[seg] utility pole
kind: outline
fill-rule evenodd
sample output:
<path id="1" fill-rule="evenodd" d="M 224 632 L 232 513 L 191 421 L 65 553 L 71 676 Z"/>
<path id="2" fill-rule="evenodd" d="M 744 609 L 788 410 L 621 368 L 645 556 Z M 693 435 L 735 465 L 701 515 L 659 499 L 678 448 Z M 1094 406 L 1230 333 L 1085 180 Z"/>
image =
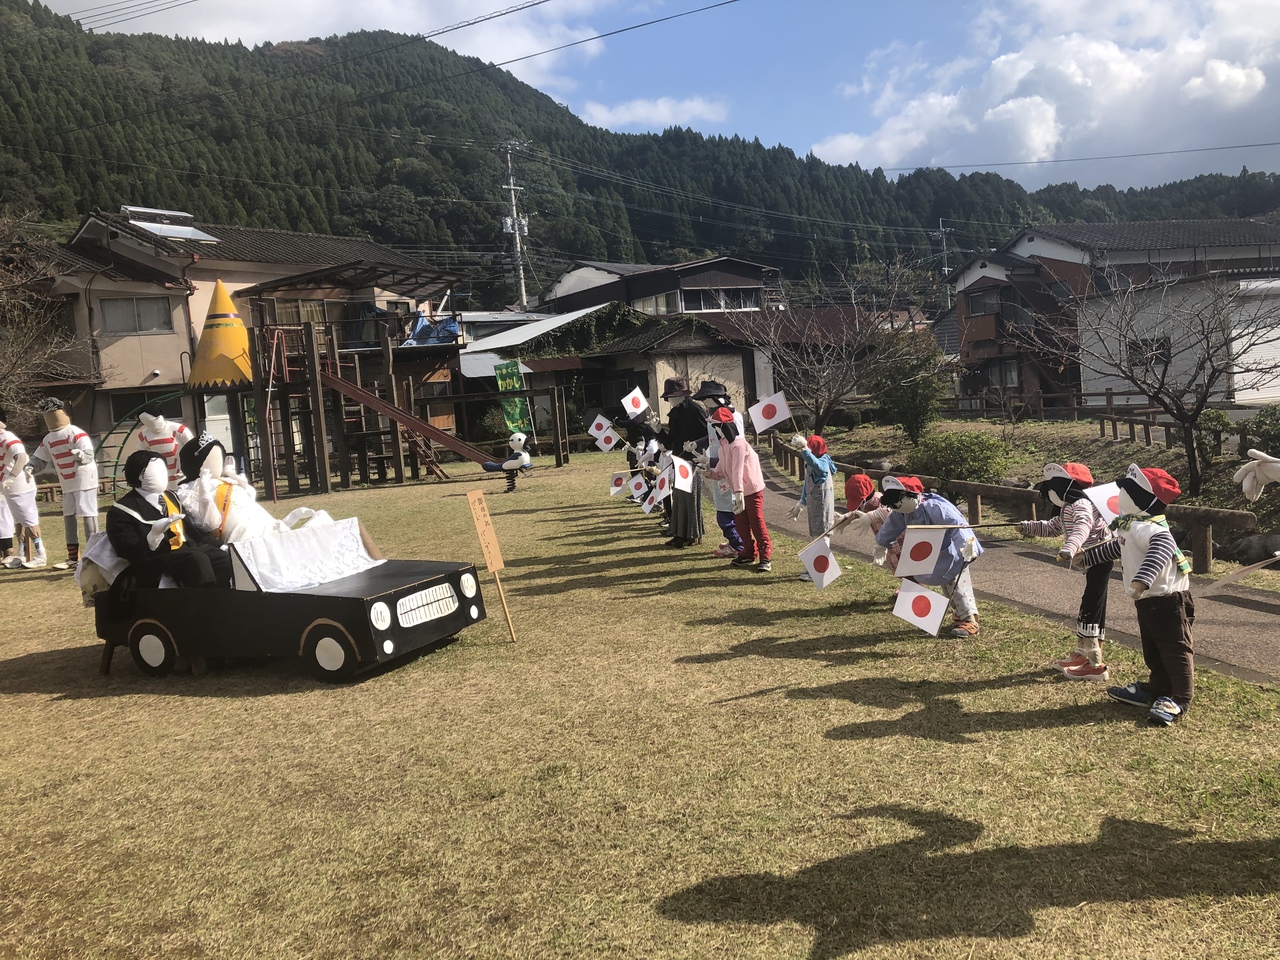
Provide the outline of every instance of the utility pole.
<path id="1" fill-rule="evenodd" d="M 513 238 L 513 254 L 518 282 L 519 302 L 521 311 L 527 311 L 528 304 L 523 265 L 522 235 L 527 235 L 528 225 L 527 218 L 520 218 L 517 210 L 516 193 L 524 188 L 515 186 L 512 159 L 512 150 L 516 145 L 514 141 L 509 141 L 506 145 L 506 151 L 509 181 L 505 188 L 510 192 L 510 216 L 504 219 L 504 232 L 511 233 Z"/>
<path id="2" fill-rule="evenodd" d="M 946 242 L 946 235 L 947 231 L 943 225 L 943 218 L 940 218 L 938 236 L 941 243 L 941 250 L 944 273 L 944 277 L 949 274 L 948 257 L 948 252 Z M 948 311 L 951 306 L 951 289 L 949 284 L 944 284 L 946 289 L 946 300 Z"/>

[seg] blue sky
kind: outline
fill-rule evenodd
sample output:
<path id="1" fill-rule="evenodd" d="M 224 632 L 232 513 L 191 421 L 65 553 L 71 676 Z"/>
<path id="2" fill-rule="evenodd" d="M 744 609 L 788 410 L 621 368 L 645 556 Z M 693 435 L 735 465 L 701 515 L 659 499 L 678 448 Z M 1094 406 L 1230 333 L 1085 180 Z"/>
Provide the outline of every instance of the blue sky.
<path id="1" fill-rule="evenodd" d="M 621 131 L 659 130 L 670 124 L 783 145 L 834 163 L 856 162 L 894 174 L 920 166 L 946 166 L 955 173 L 990 169 L 1033 188 L 1056 181 L 1141 187 L 1210 172 L 1280 171 L 1280 146 L 1218 149 L 1280 141 L 1280 3 L 1270 0 L 1050 0 L 871 3 L 854 0 L 738 0 L 725 6 L 513 64 L 509 69 L 591 123 Z M 260 43 L 372 29 L 426 32 L 516 5 L 520 0 L 311 0 L 268 6 L 257 0 L 199 0 L 107 28 Z M 437 42 L 494 63 L 707 5 L 710 0 L 547 0 L 535 6 L 438 37 Z M 64 14 L 86 9 L 91 0 L 55 0 L 50 6 Z M 86 17 L 111 17 L 111 8 L 99 6 Z"/>

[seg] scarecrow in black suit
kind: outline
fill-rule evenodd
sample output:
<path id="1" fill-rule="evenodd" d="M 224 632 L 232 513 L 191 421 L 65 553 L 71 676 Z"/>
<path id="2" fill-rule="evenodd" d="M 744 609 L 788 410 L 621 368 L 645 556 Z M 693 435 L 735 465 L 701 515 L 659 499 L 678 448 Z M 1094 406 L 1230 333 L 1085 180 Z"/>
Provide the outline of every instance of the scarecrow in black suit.
<path id="1" fill-rule="evenodd" d="M 183 513 L 175 496 L 165 490 L 169 479 L 166 460 L 157 453 L 143 450 L 130 455 L 125 464 L 125 479 L 131 489 L 107 511 L 106 533 L 112 547 L 120 558 L 129 562 L 128 573 L 136 587 L 156 587 L 165 573 L 183 587 L 204 587 L 231 586 L 231 561 L 227 554 L 211 543 L 193 541 L 198 532 L 183 523 Z"/>

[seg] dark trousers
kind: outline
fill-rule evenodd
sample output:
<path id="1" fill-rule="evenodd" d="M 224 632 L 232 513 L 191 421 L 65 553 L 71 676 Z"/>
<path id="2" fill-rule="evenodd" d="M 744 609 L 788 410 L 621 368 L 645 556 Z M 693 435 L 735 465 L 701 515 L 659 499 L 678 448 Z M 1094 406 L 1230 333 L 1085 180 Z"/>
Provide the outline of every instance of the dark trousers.
<path id="1" fill-rule="evenodd" d="M 771 543 L 764 520 L 763 507 L 763 492 L 745 495 L 745 511 L 735 515 L 735 523 L 743 544 L 739 556 L 747 560 L 771 560 Z"/>
<path id="2" fill-rule="evenodd" d="M 1194 689 L 1194 658 L 1191 628 L 1195 617 L 1194 604 L 1189 591 L 1135 600 L 1144 659 L 1151 673 L 1147 686 L 1153 697 L 1168 697 L 1185 707 L 1192 701 Z"/>
<path id="3" fill-rule="evenodd" d="M 159 573 L 169 574 L 180 586 L 198 588 L 231 586 L 232 565 L 228 554 L 215 546 L 204 544 L 188 543 L 152 563 Z"/>
<path id="4" fill-rule="evenodd" d="M 1100 629 L 1105 628 L 1109 579 L 1114 566 L 1114 561 L 1106 561 L 1087 568 L 1085 575 L 1086 584 L 1079 608 L 1078 625 L 1095 625 Z"/>
<path id="5" fill-rule="evenodd" d="M 738 531 L 735 516 L 731 510 L 716 510 L 716 522 L 730 546 L 736 552 L 741 553 L 743 548 L 743 541 Z"/>

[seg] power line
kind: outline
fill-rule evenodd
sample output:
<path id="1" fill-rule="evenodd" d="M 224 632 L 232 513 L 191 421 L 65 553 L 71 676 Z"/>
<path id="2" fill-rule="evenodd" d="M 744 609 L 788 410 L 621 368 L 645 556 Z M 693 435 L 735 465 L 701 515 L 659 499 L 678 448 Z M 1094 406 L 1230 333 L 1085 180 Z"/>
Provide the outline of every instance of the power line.
<path id="1" fill-rule="evenodd" d="M 86 19 L 93 22 L 88 24 L 84 21 L 79 21 L 82 27 L 95 30 L 146 17 L 165 11 L 197 2 L 197 0 L 143 0 L 114 12 L 97 15 Z M 132 10 L 141 12 L 134 12 L 127 16 L 117 16 L 118 13 L 125 13 Z"/>
<path id="2" fill-rule="evenodd" d="M 1243 149 L 1250 149 L 1280 146 L 1280 141 L 1188 148 L 1083 157 L 1046 159 L 1019 161 L 1007 161 L 979 164 L 949 164 L 935 165 L 934 169 L 985 169 L 1018 166 L 1033 166 L 1063 163 L 1075 163 L 1181 155 Z M 921 169 L 920 164 L 913 167 L 879 167 L 885 172 L 903 172 Z"/>

